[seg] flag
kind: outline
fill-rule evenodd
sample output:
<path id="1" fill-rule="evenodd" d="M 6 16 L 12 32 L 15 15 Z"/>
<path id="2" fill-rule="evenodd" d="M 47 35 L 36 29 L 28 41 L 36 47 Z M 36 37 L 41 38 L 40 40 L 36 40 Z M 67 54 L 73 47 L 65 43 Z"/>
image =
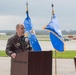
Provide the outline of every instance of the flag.
<path id="1" fill-rule="evenodd" d="M 41 51 L 41 48 L 35 34 L 35 32 L 33 28 L 33 26 L 31 22 L 31 20 L 29 16 L 28 11 L 26 11 L 26 13 L 27 17 L 25 18 L 24 23 L 25 30 L 28 34 L 28 37 L 31 45 L 34 51 Z"/>
<path id="2" fill-rule="evenodd" d="M 55 14 L 53 14 L 53 15 L 50 22 L 45 28 L 46 29 L 50 31 L 50 39 L 54 48 L 59 51 L 62 52 L 64 51 L 64 44 L 62 34 L 58 23 L 57 18 Z"/>

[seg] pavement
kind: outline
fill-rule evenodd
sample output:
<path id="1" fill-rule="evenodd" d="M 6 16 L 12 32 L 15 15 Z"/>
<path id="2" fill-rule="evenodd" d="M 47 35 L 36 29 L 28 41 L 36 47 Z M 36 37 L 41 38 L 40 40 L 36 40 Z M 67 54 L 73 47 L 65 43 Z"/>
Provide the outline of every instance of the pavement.
<path id="1" fill-rule="evenodd" d="M 74 59 L 57 59 L 57 75 L 76 75 L 76 73 L 74 63 Z M 10 75 L 10 70 L 11 64 L 10 60 L 11 62 L 11 58 L 9 57 L 0 57 L 0 75 Z M 45 51 L 54 50 L 54 49 L 50 41 L 39 41 L 39 42 L 41 46 L 43 51 Z M 76 50 L 76 41 L 67 41 L 65 42 L 66 50 Z M 7 42 L 7 40 L 0 40 L 0 50 L 5 50 Z M 55 75 L 55 65 L 54 64 L 55 64 L 54 60 L 55 61 L 53 58 L 53 73 L 52 75 Z"/>
<path id="2" fill-rule="evenodd" d="M 76 75 L 76 73 L 74 63 L 74 59 L 57 59 L 57 75 Z M 11 62 L 11 58 L 9 57 L 0 57 L 0 75 L 10 75 L 10 70 L 11 64 L 10 60 Z M 53 74 L 51 75 L 55 75 L 55 64 L 54 66 L 55 62 L 54 63 L 55 59 L 53 59 L 53 60 Z"/>
<path id="3" fill-rule="evenodd" d="M 50 50 L 54 50 L 54 49 L 50 41 L 39 41 L 39 43 L 43 51 Z M 64 42 L 65 44 L 65 49 L 68 50 L 76 50 L 76 41 L 72 41 L 74 40 L 70 41 L 66 41 Z M 0 40 L 0 50 L 5 50 L 6 48 L 7 40 Z"/>

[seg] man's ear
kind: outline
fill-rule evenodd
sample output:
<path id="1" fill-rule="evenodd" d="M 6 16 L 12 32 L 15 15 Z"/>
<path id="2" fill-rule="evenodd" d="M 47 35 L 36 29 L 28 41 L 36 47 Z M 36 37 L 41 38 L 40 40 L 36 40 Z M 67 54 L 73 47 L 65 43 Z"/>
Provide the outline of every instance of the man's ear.
<path id="1" fill-rule="evenodd" d="M 16 28 L 16 33 L 18 30 L 18 28 Z"/>

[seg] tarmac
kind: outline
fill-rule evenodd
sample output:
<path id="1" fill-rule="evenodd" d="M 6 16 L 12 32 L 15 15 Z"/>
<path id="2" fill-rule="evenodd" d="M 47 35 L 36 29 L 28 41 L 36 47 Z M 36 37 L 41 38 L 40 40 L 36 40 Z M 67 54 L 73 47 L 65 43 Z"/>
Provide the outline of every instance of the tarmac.
<path id="1" fill-rule="evenodd" d="M 57 59 L 57 75 L 76 75 L 76 72 L 74 63 L 74 59 Z M 11 58 L 9 57 L 0 57 L 0 75 L 10 75 L 11 62 Z M 52 75 L 55 75 L 55 67 L 54 63 L 55 65 L 55 60 L 53 58 L 53 64 L 52 69 L 53 67 L 52 71 L 53 71 Z"/>
<path id="2" fill-rule="evenodd" d="M 39 43 L 43 51 L 50 50 L 54 50 L 54 49 L 50 41 L 39 41 Z M 76 50 L 76 41 L 72 41 L 74 40 L 70 41 L 66 41 L 64 42 L 65 46 L 65 50 Z M 0 50 L 5 50 L 6 48 L 7 40 L 0 40 Z"/>
<path id="3" fill-rule="evenodd" d="M 57 59 L 57 75 L 76 75 L 76 72 L 74 63 L 74 59 Z M 11 58 L 9 57 L 0 57 L 0 75 L 10 75 L 11 62 Z M 45 51 L 54 50 L 54 49 L 50 41 L 39 41 L 39 42 L 41 46 L 43 51 Z M 76 41 L 67 41 L 65 42 L 66 50 L 76 50 Z M 5 50 L 6 46 L 7 40 L 0 40 L 0 50 Z M 52 75 L 55 75 L 55 60 L 53 59 L 52 71 L 53 71 Z"/>

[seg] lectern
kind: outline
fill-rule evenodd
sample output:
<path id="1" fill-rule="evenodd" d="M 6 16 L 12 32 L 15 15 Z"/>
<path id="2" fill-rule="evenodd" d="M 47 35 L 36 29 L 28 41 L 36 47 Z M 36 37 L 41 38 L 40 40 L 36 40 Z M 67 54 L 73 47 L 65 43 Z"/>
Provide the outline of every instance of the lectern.
<path id="1" fill-rule="evenodd" d="M 15 59 L 11 59 L 11 75 L 52 75 L 52 51 L 44 51 L 38 52 L 30 51 L 27 51 L 17 54 L 17 57 Z"/>

